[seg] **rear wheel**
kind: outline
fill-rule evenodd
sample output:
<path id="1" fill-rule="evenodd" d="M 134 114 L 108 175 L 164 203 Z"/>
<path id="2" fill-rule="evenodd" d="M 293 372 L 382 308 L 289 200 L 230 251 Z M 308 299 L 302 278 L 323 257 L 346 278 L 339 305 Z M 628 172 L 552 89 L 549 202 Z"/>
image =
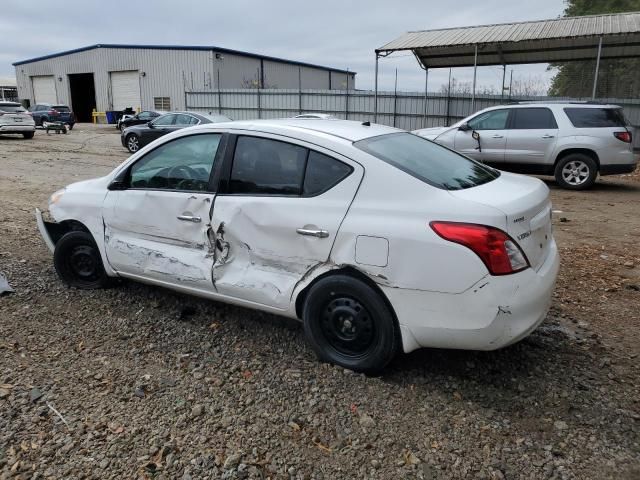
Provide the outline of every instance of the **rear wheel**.
<path id="1" fill-rule="evenodd" d="M 66 234 L 57 242 L 54 252 L 54 266 L 61 279 L 70 286 L 82 289 L 95 289 L 107 287 L 110 283 L 110 279 L 105 272 L 99 250 L 91 235 L 83 231 L 73 231 Z"/>
<path id="2" fill-rule="evenodd" d="M 303 320 L 306 337 L 317 355 L 323 361 L 333 363 L 352 370 L 367 373 L 375 373 L 380 371 L 390 362 L 397 352 L 399 343 L 399 336 L 393 314 L 379 293 L 362 281 L 347 275 L 340 274 L 326 277 L 320 280 L 310 289 L 303 308 Z"/>
<path id="3" fill-rule="evenodd" d="M 562 158 L 557 164 L 555 170 L 555 177 L 556 181 L 562 188 L 574 190 L 581 190 L 590 188 L 595 182 L 598 172 L 597 164 L 592 158 L 587 155 L 579 153 L 572 153 Z"/>
<path id="4" fill-rule="evenodd" d="M 25 139 L 32 139 L 34 137 L 34 133 L 36 132 L 24 132 L 22 134 Z"/>

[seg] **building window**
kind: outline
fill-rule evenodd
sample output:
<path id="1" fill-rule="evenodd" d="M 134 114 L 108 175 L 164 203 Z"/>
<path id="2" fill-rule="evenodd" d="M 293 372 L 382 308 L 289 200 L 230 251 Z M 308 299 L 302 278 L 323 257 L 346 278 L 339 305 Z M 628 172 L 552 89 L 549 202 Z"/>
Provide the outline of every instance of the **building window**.
<path id="1" fill-rule="evenodd" d="M 170 97 L 154 97 L 154 108 L 155 110 L 166 111 L 170 111 L 171 109 L 170 101 Z"/>

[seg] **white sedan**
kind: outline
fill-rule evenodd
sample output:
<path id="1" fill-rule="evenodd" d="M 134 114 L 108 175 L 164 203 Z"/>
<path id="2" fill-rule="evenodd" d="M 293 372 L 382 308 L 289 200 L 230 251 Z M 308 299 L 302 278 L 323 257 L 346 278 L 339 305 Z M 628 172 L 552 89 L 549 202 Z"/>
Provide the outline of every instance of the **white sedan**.
<path id="1" fill-rule="evenodd" d="M 307 338 L 320 359 L 362 372 L 380 371 L 401 348 L 405 353 L 421 347 L 491 350 L 509 345 L 527 336 L 546 316 L 559 266 L 559 258 L 551 227 L 551 206 L 547 187 L 540 180 L 497 171 L 411 133 L 380 125 L 341 120 L 289 119 L 209 124 L 183 129 L 158 139 L 135 154 L 106 177 L 75 183 L 53 194 L 49 202 L 50 222 L 35 211 L 41 234 L 54 255 L 55 268 L 64 283 L 79 288 L 106 287 L 114 277 L 122 277 L 302 320 Z"/>

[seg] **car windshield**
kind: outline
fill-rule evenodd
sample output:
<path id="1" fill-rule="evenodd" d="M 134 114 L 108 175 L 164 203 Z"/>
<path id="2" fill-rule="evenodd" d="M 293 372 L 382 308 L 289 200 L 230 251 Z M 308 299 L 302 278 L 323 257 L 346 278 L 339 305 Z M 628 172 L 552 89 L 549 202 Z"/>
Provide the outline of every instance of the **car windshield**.
<path id="1" fill-rule="evenodd" d="M 0 104 L 0 111 L 11 113 L 22 113 L 27 111 L 19 104 L 8 104 L 4 103 L 6 104 Z"/>
<path id="2" fill-rule="evenodd" d="M 411 133 L 393 133 L 365 139 L 354 143 L 356 147 L 435 187 L 447 190 L 459 190 L 474 187 L 491 181 L 499 177 L 500 173 L 496 170 L 474 161 L 453 151 Z"/>

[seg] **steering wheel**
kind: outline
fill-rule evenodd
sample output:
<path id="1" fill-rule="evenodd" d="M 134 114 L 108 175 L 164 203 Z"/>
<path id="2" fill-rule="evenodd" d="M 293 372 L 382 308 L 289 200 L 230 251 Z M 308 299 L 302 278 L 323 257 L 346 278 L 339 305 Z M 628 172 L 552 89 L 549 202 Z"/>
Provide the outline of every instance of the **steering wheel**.
<path id="1" fill-rule="evenodd" d="M 168 170 L 166 175 L 167 181 L 168 186 L 176 188 L 185 182 L 190 182 L 193 180 L 197 179 L 198 175 L 196 171 L 192 168 L 187 166 L 181 165 L 176 165 Z M 171 183 L 175 181 L 175 185 Z"/>

